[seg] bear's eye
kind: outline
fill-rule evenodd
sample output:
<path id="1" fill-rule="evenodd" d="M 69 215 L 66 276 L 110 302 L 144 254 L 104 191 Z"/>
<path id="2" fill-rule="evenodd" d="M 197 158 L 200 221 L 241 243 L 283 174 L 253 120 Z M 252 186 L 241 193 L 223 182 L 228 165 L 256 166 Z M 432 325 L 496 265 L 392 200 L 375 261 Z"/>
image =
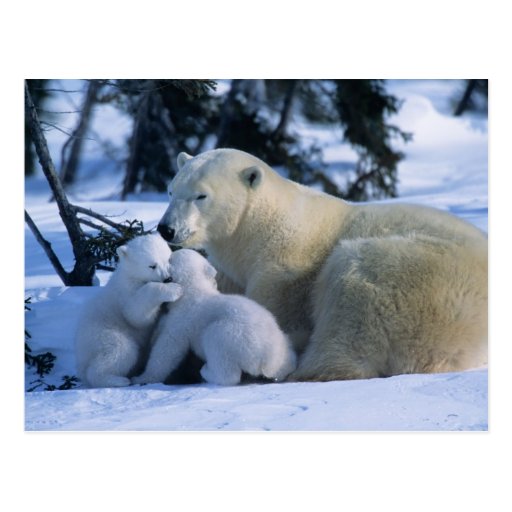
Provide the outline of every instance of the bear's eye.
<path id="1" fill-rule="evenodd" d="M 156 270 L 156 266 L 158 265 L 154 264 L 153 265 L 149 265 L 149 268 L 154 270 L 155 268 Z"/>
<path id="2" fill-rule="evenodd" d="M 198 196 L 197 195 L 196 200 L 202 200 L 206 199 L 207 196 L 204 194 L 202 194 Z"/>

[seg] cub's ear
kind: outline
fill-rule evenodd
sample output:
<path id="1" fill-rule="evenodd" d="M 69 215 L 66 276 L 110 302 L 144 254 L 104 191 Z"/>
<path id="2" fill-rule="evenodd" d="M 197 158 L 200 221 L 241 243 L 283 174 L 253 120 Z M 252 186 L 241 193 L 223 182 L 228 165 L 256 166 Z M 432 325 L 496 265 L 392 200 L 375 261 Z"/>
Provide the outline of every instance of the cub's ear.
<path id="1" fill-rule="evenodd" d="M 124 245 L 117 248 L 116 252 L 119 258 L 119 259 L 123 259 L 127 254 L 128 252 L 128 248 Z"/>
<path id="2" fill-rule="evenodd" d="M 187 161 L 193 158 L 193 157 L 185 152 L 180 152 L 177 157 L 177 162 L 178 168 L 180 171 L 186 162 Z"/>
<path id="3" fill-rule="evenodd" d="M 244 169 L 241 174 L 242 179 L 246 185 L 250 188 L 255 189 L 261 184 L 263 177 L 263 172 L 261 168 L 257 166 L 251 166 L 251 167 Z"/>

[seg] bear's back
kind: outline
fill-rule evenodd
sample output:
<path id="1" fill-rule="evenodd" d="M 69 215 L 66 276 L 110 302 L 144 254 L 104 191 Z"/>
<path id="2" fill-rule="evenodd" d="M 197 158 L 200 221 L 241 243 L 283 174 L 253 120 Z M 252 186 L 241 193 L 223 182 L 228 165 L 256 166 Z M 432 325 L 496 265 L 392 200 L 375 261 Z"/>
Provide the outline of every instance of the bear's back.
<path id="1" fill-rule="evenodd" d="M 448 240 L 463 245 L 476 242 L 487 243 L 486 237 L 477 228 L 447 212 L 428 207 L 406 204 L 363 204 L 353 205 L 344 223 L 341 235 L 341 239 L 380 238 L 385 238 L 391 236 L 408 236 L 425 235 L 444 240 Z"/>

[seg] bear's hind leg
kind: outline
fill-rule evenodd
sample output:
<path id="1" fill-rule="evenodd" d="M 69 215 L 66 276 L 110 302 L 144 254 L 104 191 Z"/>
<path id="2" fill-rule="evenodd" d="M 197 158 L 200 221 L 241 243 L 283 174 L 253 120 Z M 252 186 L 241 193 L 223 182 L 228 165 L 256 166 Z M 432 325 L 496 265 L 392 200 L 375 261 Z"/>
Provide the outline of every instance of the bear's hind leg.
<path id="1" fill-rule="evenodd" d="M 206 361 L 200 372 L 203 378 L 209 383 L 221 385 L 236 385 L 240 383 L 242 374 L 240 363 L 237 359 L 231 346 L 230 333 L 229 329 L 221 323 L 214 323 L 203 332 L 200 339 Z"/>
<path id="2" fill-rule="evenodd" d="M 139 349 L 136 343 L 130 340 L 118 338 L 115 342 L 106 347 L 92 359 L 85 371 L 86 380 L 89 387 L 121 387 L 130 385 L 130 380 L 127 376 L 137 363 L 139 354 Z"/>
<path id="3" fill-rule="evenodd" d="M 330 353 L 326 351 L 318 350 L 319 344 L 310 343 L 310 345 L 299 359 L 299 363 L 297 369 L 288 376 L 285 380 L 290 382 L 303 381 L 322 381 L 343 380 L 364 379 L 380 377 L 384 376 L 371 367 L 364 361 L 359 361 L 341 353 L 338 357 L 333 357 L 332 349 Z"/>
<path id="4" fill-rule="evenodd" d="M 322 381 L 364 379 L 388 376 L 388 355 L 389 349 L 388 334 L 380 312 L 386 310 L 387 302 L 372 283 L 354 273 L 349 273 L 348 277 L 341 275 L 323 298 L 321 307 L 317 307 L 316 325 L 306 349 L 299 359 L 297 370 L 288 377 L 288 381 Z"/>

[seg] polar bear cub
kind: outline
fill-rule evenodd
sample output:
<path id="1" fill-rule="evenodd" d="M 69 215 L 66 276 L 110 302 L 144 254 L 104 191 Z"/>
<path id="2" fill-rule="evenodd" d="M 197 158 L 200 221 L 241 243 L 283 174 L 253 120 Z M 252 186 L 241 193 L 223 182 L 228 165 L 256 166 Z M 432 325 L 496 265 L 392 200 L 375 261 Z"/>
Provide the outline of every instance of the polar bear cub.
<path id="1" fill-rule="evenodd" d="M 136 370 L 141 354 L 148 345 L 163 303 L 176 301 L 181 295 L 181 286 L 170 282 L 169 274 L 170 270 L 169 263 L 171 252 L 166 242 L 157 233 L 138 237 L 118 249 L 119 264 L 106 286 L 101 289 L 93 300 L 86 304 L 79 320 L 75 341 L 75 348 L 78 376 L 87 387 L 113 387 L 126 386 L 130 384 L 129 376 Z"/>
<path id="2" fill-rule="evenodd" d="M 287 337 L 280 329 L 273 315 L 257 303 L 243 296 L 221 294 L 217 289 L 215 278 L 216 272 L 206 259 L 193 250 L 183 249 L 174 253 L 171 262 L 171 278 L 183 287 L 183 295 L 161 319 L 153 337 L 153 345 L 146 368 L 142 375 L 131 380 L 136 384 L 162 382 L 167 376 L 183 359 L 190 347 L 205 362 L 200 374 L 207 382 L 222 385 L 234 385 L 240 383 L 242 371 L 254 376 L 261 376 L 279 381 L 296 369 L 296 356 Z"/>

